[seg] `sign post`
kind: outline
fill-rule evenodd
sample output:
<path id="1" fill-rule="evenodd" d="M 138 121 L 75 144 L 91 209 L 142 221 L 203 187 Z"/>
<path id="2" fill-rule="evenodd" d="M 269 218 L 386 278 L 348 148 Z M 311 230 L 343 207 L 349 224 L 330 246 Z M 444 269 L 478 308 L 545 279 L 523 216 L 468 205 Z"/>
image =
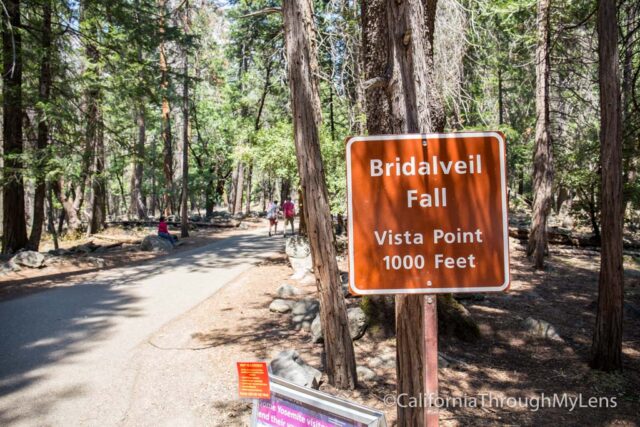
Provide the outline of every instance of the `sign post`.
<path id="1" fill-rule="evenodd" d="M 509 286 L 509 263 L 505 139 L 500 132 L 470 132 L 445 134 L 419 134 L 355 137 L 348 139 L 346 147 L 348 200 L 349 258 L 349 288 L 352 293 L 362 295 L 399 294 L 425 294 L 504 291 Z M 437 395 L 437 313 L 435 297 L 426 294 L 423 306 L 424 354 L 424 401 L 431 404 Z M 438 425 L 438 416 L 436 407 L 424 408 L 425 426 Z"/>

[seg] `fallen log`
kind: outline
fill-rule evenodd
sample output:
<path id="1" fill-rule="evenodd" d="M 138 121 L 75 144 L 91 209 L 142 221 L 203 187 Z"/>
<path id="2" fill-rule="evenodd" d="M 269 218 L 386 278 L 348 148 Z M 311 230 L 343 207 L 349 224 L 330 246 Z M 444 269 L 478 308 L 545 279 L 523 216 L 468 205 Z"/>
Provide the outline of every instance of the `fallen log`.
<path id="1" fill-rule="evenodd" d="M 599 239 L 597 239 L 593 236 L 575 236 L 568 233 L 555 230 L 548 230 L 548 240 L 549 244 L 553 244 L 577 247 L 586 247 L 599 248 L 601 243 Z M 515 238 L 522 240 L 527 240 L 529 235 L 529 229 L 521 227 L 509 227 L 509 236 Z M 640 242 L 625 241 L 623 244 L 625 250 L 635 251 L 636 250 L 640 250 Z"/>
<path id="2" fill-rule="evenodd" d="M 99 240 L 111 241 L 120 243 L 120 245 L 124 243 L 131 244 L 139 244 L 141 241 L 141 239 L 128 236 L 113 236 L 98 234 L 94 234 L 93 237 Z"/>
<path id="3" fill-rule="evenodd" d="M 235 220 L 229 220 L 212 223 L 208 222 L 189 222 L 189 226 L 194 226 L 198 228 L 235 228 L 240 227 L 241 221 Z M 134 227 L 157 227 L 158 223 L 157 221 L 114 221 L 106 223 L 109 226 L 121 226 L 125 228 Z M 173 227 L 179 228 L 182 224 L 180 222 L 172 221 L 167 221 L 167 224 Z"/>

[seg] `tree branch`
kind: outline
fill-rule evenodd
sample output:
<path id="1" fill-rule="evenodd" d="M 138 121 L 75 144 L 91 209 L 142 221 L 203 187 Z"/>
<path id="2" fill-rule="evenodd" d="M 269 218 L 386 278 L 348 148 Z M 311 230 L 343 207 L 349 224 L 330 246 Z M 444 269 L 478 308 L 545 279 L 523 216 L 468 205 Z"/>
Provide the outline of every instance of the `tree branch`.
<path id="1" fill-rule="evenodd" d="M 263 9 L 246 14 L 239 17 L 240 19 L 245 18 L 256 16 L 269 14 L 274 13 L 282 13 L 282 8 L 278 7 L 268 7 Z"/>

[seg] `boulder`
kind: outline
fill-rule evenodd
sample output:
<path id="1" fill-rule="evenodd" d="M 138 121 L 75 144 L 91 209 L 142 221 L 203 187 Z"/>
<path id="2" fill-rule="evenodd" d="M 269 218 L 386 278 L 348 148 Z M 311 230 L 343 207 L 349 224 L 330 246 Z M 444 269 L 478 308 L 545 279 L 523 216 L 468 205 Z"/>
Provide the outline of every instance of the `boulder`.
<path id="1" fill-rule="evenodd" d="M 84 258 L 84 261 L 94 267 L 99 268 L 104 268 L 105 266 L 105 260 L 101 258 L 95 257 L 88 257 Z"/>
<path id="2" fill-rule="evenodd" d="M 167 240 L 160 237 L 156 235 L 147 235 L 143 240 L 139 248 L 144 251 L 151 251 L 155 252 L 162 251 L 171 251 L 173 248 L 172 244 Z"/>
<path id="3" fill-rule="evenodd" d="M 300 236 L 293 236 L 286 239 L 285 246 L 285 250 L 294 273 L 292 277 L 295 280 L 302 280 L 308 272 L 312 271 L 313 267 L 310 251 L 310 246 L 307 238 Z"/>
<path id="4" fill-rule="evenodd" d="M 395 352 L 390 352 L 386 353 L 376 356 L 372 357 L 369 361 L 369 366 L 375 368 L 396 368 L 396 356 Z"/>
<path id="5" fill-rule="evenodd" d="M 368 324 L 368 319 L 363 310 L 359 307 L 355 307 L 347 310 L 350 335 L 353 340 L 357 340 L 363 336 Z M 311 323 L 310 330 L 313 343 L 320 343 L 323 339 L 323 333 L 319 313 Z"/>
<path id="6" fill-rule="evenodd" d="M 469 366 L 466 362 L 459 360 L 445 354 L 438 352 L 438 368 L 447 368 L 456 369 L 465 368 Z"/>
<path id="7" fill-rule="evenodd" d="M 17 265 L 32 268 L 40 268 L 44 265 L 45 259 L 44 255 L 34 251 L 22 251 L 17 254 L 11 258 L 10 262 Z"/>
<path id="8" fill-rule="evenodd" d="M 53 256 L 60 256 L 69 255 L 70 253 L 71 252 L 67 250 L 62 248 L 57 248 L 59 249 L 53 249 L 48 251 L 49 254 Z"/>
<path id="9" fill-rule="evenodd" d="M 372 381 L 376 379 L 376 374 L 370 369 L 366 367 L 362 366 L 357 366 L 356 369 L 358 380 L 368 381 Z"/>
<path id="10" fill-rule="evenodd" d="M 293 302 L 289 300 L 280 299 L 276 299 L 271 302 L 269 309 L 272 312 L 281 313 L 285 313 L 291 311 L 293 304 Z"/>
<path id="11" fill-rule="evenodd" d="M 544 338 L 549 339 L 555 341 L 562 342 L 563 340 L 556 331 L 554 327 L 549 323 L 543 320 L 537 319 L 531 317 L 528 317 L 523 321 L 523 325 L 527 333 L 533 336 L 540 338 Z"/>
<path id="12" fill-rule="evenodd" d="M 319 303 L 317 299 L 306 298 L 305 299 L 295 302 L 292 308 L 292 316 L 291 320 L 296 330 L 309 330 L 314 319 L 319 314 Z"/>
<path id="13" fill-rule="evenodd" d="M 355 307 L 347 310 L 348 321 L 351 338 L 354 340 L 356 340 L 362 337 L 368 325 L 368 319 L 366 315 L 363 310 L 359 307 Z"/>
<path id="14" fill-rule="evenodd" d="M 278 297 L 283 298 L 289 298 L 301 295 L 303 291 L 295 286 L 288 284 L 283 284 L 277 289 L 277 293 Z"/>
<path id="15" fill-rule="evenodd" d="M 8 274 L 12 272 L 20 271 L 21 270 L 20 266 L 14 263 L 10 260 L 9 262 L 1 263 L 0 266 L 0 274 Z"/>
<path id="16" fill-rule="evenodd" d="M 285 244 L 285 251 L 288 257 L 297 258 L 305 258 L 310 255 L 310 247 L 309 242 L 307 238 L 302 236 L 292 236 L 287 238 Z"/>
<path id="17" fill-rule="evenodd" d="M 310 327 L 311 336 L 313 344 L 314 343 L 318 343 L 322 341 L 323 339 L 323 335 L 320 316 L 318 314 L 314 319 Z"/>
<path id="18" fill-rule="evenodd" d="M 270 367 L 272 374 L 298 385 L 311 388 L 318 389 L 320 384 L 321 372 L 304 362 L 296 350 L 286 350 L 279 353 L 270 363 Z"/>

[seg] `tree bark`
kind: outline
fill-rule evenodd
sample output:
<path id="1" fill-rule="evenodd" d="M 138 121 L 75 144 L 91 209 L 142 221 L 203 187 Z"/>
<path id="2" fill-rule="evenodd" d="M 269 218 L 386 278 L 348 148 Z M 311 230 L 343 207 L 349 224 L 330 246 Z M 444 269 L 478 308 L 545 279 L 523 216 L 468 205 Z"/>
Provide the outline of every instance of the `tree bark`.
<path id="1" fill-rule="evenodd" d="M 242 204 L 244 189 L 244 176 L 245 172 L 244 165 L 241 161 L 238 165 L 236 187 L 234 200 L 233 214 L 240 214 L 242 211 Z"/>
<path id="2" fill-rule="evenodd" d="M 188 45 L 184 47 L 184 61 L 183 102 L 183 136 L 182 159 L 182 189 L 181 212 L 181 237 L 188 237 L 188 209 L 189 187 L 189 173 L 188 152 L 190 135 L 189 108 L 189 76 Z M 190 29 L 189 2 L 185 0 L 184 31 L 188 38 Z"/>
<path id="3" fill-rule="evenodd" d="M 133 171 L 131 179 L 131 186 L 129 210 L 129 215 L 134 218 L 143 219 L 147 218 L 145 196 L 142 189 L 143 183 L 144 162 L 146 138 L 146 111 L 145 106 L 146 100 L 144 96 L 140 96 L 136 112 L 136 124 L 138 128 L 138 135 L 134 150 L 133 167 Z M 143 58 L 142 51 L 142 46 L 138 43 L 137 50 L 137 58 L 139 63 L 142 63 Z M 136 12 L 136 21 L 140 24 L 140 19 L 139 12 Z M 143 82 L 144 76 L 141 70 L 138 77 Z M 136 0 L 135 4 L 138 8 L 140 3 Z"/>
<path id="4" fill-rule="evenodd" d="M 100 53 L 96 44 L 91 41 L 86 44 L 85 53 L 89 64 L 86 71 L 88 85 L 85 96 L 87 122 L 85 133 L 86 144 L 92 154 L 91 201 L 90 199 L 91 212 L 87 232 L 88 236 L 102 230 L 106 217 L 106 184 L 104 174 L 105 153 L 104 148 L 104 139 L 100 101 L 101 97 L 100 78 Z M 87 25 L 87 30 L 92 37 L 98 32 L 97 24 L 91 19 Z M 87 13 L 88 6 L 86 1 L 82 6 L 83 14 Z"/>
<path id="5" fill-rule="evenodd" d="M 13 253 L 27 246 L 28 242 L 26 230 L 24 188 L 22 172 L 23 135 L 22 126 L 23 121 L 22 100 L 22 48 L 20 31 L 21 21 L 20 0 L 8 0 L 4 3 L 8 17 L 2 18 L 3 60 L 3 154 L 4 158 L 3 175 L 4 184 L 3 193 L 3 220 L 2 253 Z"/>
<path id="6" fill-rule="evenodd" d="M 527 255 L 533 258 L 535 268 L 540 269 L 544 268 L 544 257 L 548 247 L 547 240 L 547 220 L 552 203 L 553 165 L 552 142 L 550 130 L 549 109 L 550 36 L 550 0 L 538 0 L 536 66 L 536 140 L 533 161 L 533 189 L 534 197 L 531 228 L 527 249 Z"/>
<path id="7" fill-rule="evenodd" d="M 91 216 L 87 233 L 89 235 L 94 234 L 102 230 L 106 220 L 107 210 L 106 197 L 107 199 L 106 184 L 106 179 L 104 175 L 105 158 L 104 135 L 102 121 L 102 115 L 96 99 L 95 123 L 96 123 L 93 137 L 94 139 L 94 155 L 91 198 Z M 93 120 L 90 116 L 89 120 Z"/>
<path id="8" fill-rule="evenodd" d="M 246 196 L 246 206 L 245 211 L 246 215 L 250 215 L 251 206 L 252 186 L 253 164 L 252 162 L 249 162 L 249 166 L 247 172 Z"/>
<path id="9" fill-rule="evenodd" d="M 37 129 L 35 185 L 33 211 L 33 218 L 31 232 L 29 239 L 29 247 L 33 250 L 38 250 L 41 238 L 44 221 L 45 211 L 46 185 L 45 181 L 46 159 L 46 150 L 49 138 L 49 128 L 46 113 L 42 107 L 37 107 L 38 124 Z M 42 7 L 42 20 L 41 41 L 42 55 L 40 69 L 38 96 L 41 106 L 47 105 L 49 101 L 52 76 L 51 75 L 51 17 L 52 13 L 50 0 L 44 0 Z"/>
<path id="10" fill-rule="evenodd" d="M 130 216 L 139 219 L 146 219 L 146 208 L 145 197 L 142 190 L 144 166 L 145 147 L 146 137 L 146 112 L 143 100 L 139 106 L 136 115 L 136 122 L 138 129 L 138 137 L 136 142 L 133 163 L 133 171 L 131 179 L 131 187 L 129 211 Z"/>
<path id="11" fill-rule="evenodd" d="M 165 26 L 166 0 L 158 0 L 158 4 L 160 17 L 159 22 L 159 35 L 160 39 L 159 52 L 159 59 L 161 78 L 160 86 L 162 94 L 161 119 L 161 128 L 163 144 L 163 171 L 165 179 L 165 190 L 163 195 L 165 215 L 169 215 L 174 213 L 173 203 L 172 199 L 173 195 L 173 155 L 171 125 L 170 110 L 168 95 L 169 88 L 168 73 L 168 66 L 165 48 Z"/>
<path id="12" fill-rule="evenodd" d="M 601 121 L 600 139 L 601 185 L 601 226 L 602 238 L 597 313 L 592 348 L 591 366 L 596 369 L 607 371 L 622 370 L 622 341 L 624 285 L 623 256 L 622 163 L 620 72 L 619 68 L 616 5 L 615 0 L 600 0 L 598 10 L 599 74 Z"/>
<path id="13" fill-rule="evenodd" d="M 430 132 L 441 132 L 444 128 L 444 107 L 434 84 L 433 51 L 433 34 L 437 1 L 406 0 L 399 2 L 395 0 L 369 0 L 362 3 L 363 46 L 367 113 L 367 126 L 370 134 Z M 425 356 L 423 344 L 424 330 L 423 320 L 425 297 L 420 295 L 396 296 L 397 377 L 397 394 L 416 397 L 424 395 L 424 364 Z M 423 426 L 423 408 L 399 407 L 398 412 L 398 426 Z"/>
<path id="14" fill-rule="evenodd" d="M 349 331 L 345 304 L 341 289 L 328 197 L 320 148 L 319 129 L 321 119 L 317 80 L 316 79 L 318 69 L 313 18 L 313 6 L 310 0 L 283 0 L 285 41 L 294 125 L 294 137 L 302 190 L 305 196 L 306 207 L 305 212 L 315 274 L 320 296 L 320 316 L 324 334 L 324 360 L 329 383 L 339 388 L 352 389 L 357 385 L 355 358 L 352 340 Z"/>

